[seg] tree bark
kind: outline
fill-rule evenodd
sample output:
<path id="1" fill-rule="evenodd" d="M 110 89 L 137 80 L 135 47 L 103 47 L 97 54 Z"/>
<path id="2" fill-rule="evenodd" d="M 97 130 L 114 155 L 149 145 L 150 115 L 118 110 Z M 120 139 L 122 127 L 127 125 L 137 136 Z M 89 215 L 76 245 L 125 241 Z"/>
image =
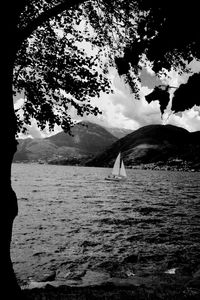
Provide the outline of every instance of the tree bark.
<path id="1" fill-rule="evenodd" d="M 2 204 L 3 209 L 2 209 L 4 224 L 3 222 L 1 245 L 1 253 L 3 260 L 3 270 L 0 271 L 3 275 L 2 288 L 1 293 L 7 297 L 3 299 L 23 299 L 19 285 L 18 285 L 11 261 L 10 250 L 12 235 L 13 222 L 18 212 L 17 198 L 15 193 L 12 188 L 11 179 L 11 172 L 12 160 L 17 148 L 17 142 L 15 138 L 16 130 L 16 119 L 13 108 L 12 85 L 12 60 L 3 65 L 5 66 L 3 82 L 0 83 L 3 84 L 2 90 L 4 88 L 4 99 L 3 110 L 6 116 L 6 126 L 2 129 L 5 130 L 6 135 L 5 155 L 3 155 L 4 165 L 4 173 L 1 178 L 3 190 L 3 194 L 6 198 Z"/>
<path id="2" fill-rule="evenodd" d="M 11 171 L 13 156 L 17 149 L 17 142 L 15 138 L 17 125 L 16 118 L 14 111 L 12 84 L 14 63 L 17 51 L 16 34 L 15 36 L 16 28 L 16 21 L 14 8 L 11 3 L 11 8 L 5 7 L 4 13 L 7 13 L 6 24 L 1 30 L 2 45 L 3 45 L 1 53 L 1 71 L 3 76 L 1 76 L 1 87 L 2 95 L 1 107 L 3 114 L 5 117 L 1 128 L 3 132 L 4 140 L 5 144 L 3 144 L 3 176 L 1 176 L 2 190 L 1 192 L 5 199 L 1 203 L 1 211 L 3 218 L 1 241 L 1 256 L 2 260 L 1 271 L 2 276 L 1 285 L 1 294 L 4 299 L 24 299 L 16 278 L 11 259 L 10 246 L 11 248 L 12 233 L 13 223 L 18 211 L 17 198 L 15 193 L 12 188 L 11 179 Z"/>

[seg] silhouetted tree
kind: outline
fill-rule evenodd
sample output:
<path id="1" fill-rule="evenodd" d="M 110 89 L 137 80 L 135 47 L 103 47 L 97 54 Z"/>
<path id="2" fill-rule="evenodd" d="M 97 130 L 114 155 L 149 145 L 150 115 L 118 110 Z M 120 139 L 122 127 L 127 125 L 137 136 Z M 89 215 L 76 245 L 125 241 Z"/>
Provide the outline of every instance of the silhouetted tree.
<path id="1" fill-rule="evenodd" d="M 170 95 L 167 89 L 163 89 L 160 87 L 155 87 L 153 91 L 149 94 L 145 96 L 147 102 L 150 103 L 152 101 L 157 100 L 159 101 L 161 114 L 163 114 L 168 104 L 170 99 Z"/>
<path id="2" fill-rule="evenodd" d="M 174 95 L 172 104 L 172 108 L 171 108 L 173 112 L 181 112 L 191 108 L 196 105 L 200 106 L 199 88 L 200 78 L 200 73 L 196 73 L 189 77 L 189 78 L 186 84 L 181 84 L 179 88 L 174 92 Z"/>
<path id="3" fill-rule="evenodd" d="M 194 1 L 190 1 L 190 5 L 186 2 L 181 2 L 178 8 L 174 7 L 174 1 L 142 0 L 137 1 L 125 0 L 93 0 L 89 1 L 77 0 L 15 0 L 11 4 L 8 0 L 1 12 L 1 19 L 6 21 L 2 27 L 2 75 L 1 83 L 4 96 L 2 103 L 2 110 L 7 119 L 4 130 L 7 144 L 4 148 L 5 164 L 5 171 L 2 177 L 3 194 L 6 198 L 2 203 L 2 212 L 5 217 L 1 247 L 4 264 L 1 271 L 4 276 L 2 295 L 6 293 L 8 299 L 22 299 L 12 267 L 10 256 L 10 246 L 13 220 L 17 214 L 17 201 L 16 196 L 11 186 L 11 168 L 12 160 L 17 144 L 15 139 L 17 131 L 30 123 L 32 117 L 36 119 L 39 127 L 43 129 L 47 125 L 52 130 L 55 124 L 61 125 L 67 131 L 72 123 L 68 108 L 73 106 L 79 115 L 86 113 L 98 114 L 99 110 L 91 106 L 89 102 L 90 97 L 98 96 L 101 90 L 106 92 L 110 90 L 109 81 L 106 77 L 108 64 L 117 66 L 119 72 L 129 84 L 134 92 L 137 92 L 137 77 L 139 71 L 149 60 L 152 64 L 153 70 L 157 73 L 164 70 L 168 70 L 172 67 L 183 72 L 186 71 L 186 63 L 195 58 L 199 58 L 198 9 Z M 24 92 L 25 100 L 21 112 L 13 110 L 13 93 Z M 84 39 L 96 47 L 91 56 L 79 48 L 77 42 L 82 42 Z M 85 32 L 80 31 L 79 25 L 81 21 L 85 24 Z"/>
<path id="4" fill-rule="evenodd" d="M 194 0 L 187 2 L 177 1 L 175 2 L 171 0 L 167 1 L 152 0 L 148 1 L 139 0 L 138 3 L 138 9 L 140 13 L 140 19 L 137 25 L 137 34 L 134 33 L 130 35 L 130 41 L 125 47 L 123 55 L 116 58 L 116 64 L 120 74 L 124 75 L 132 88 L 133 92 L 135 91 L 135 86 L 133 83 L 133 74 L 137 74 L 138 70 L 142 68 L 147 61 L 151 66 L 153 71 L 159 76 L 164 73 L 165 74 L 173 68 L 181 74 L 185 72 L 192 73 L 188 66 L 191 61 L 200 59 L 200 37 L 198 33 L 199 21 L 198 2 Z M 199 105 L 199 99 L 197 91 L 200 77 L 195 75 L 195 80 L 191 79 L 189 83 L 188 93 L 182 97 L 184 95 L 180 93 L 178 88 L 173 99 L 172 111 L 176 112 L 191 108 L 195 105 Z M 166 106 L 167 92 L 160 89 L 159 99 L 157 93 L 155 98 L 150 100 L 159 100 L 161 106 L 161 114 Z M 156 92 L 158 91 L 156 86 Z"/>

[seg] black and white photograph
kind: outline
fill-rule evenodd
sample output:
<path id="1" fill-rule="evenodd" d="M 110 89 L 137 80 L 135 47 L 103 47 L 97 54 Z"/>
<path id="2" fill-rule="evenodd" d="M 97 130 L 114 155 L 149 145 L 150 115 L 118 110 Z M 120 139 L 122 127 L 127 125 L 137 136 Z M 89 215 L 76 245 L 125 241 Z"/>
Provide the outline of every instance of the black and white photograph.
<path id="1" fill-rule="evenodd" d="M 200 30 L 198 1 L 117 0 L 16 0 L 5 2 L 5 7 L 2 11 L 2 18 L 5 22 L 2 31 L 2 114 L 7 118 L 2 129 L 6 138 L 2 138 L 2 163 L 5 167 L 2 176 L 2 211 L 3 219 L 1 243 L 2 300 L 200 300 L 200 68 Z"/>

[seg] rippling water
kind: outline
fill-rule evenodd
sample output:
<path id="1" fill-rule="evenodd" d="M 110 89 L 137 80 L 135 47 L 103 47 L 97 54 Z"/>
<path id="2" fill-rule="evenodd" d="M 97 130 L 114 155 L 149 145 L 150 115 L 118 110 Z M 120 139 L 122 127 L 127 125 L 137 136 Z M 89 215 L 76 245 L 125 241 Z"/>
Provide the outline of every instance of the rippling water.
<path id="1" fill-rule="evenodd" d="M 30 277 L 38 281 L 43 280 L 46 275 L 54 272 L 55 280 L 79 282 L 91 274 L 93 280 L 96 274 L 105 278 L 115 277 L 124 278 L 138 274 L 143 276 L 166 271 L 172 268 L 179 268 L 184 265 L 192 269 L 194 265 L 200 264 L 200 173 L 133 170 L 127 170 L 128 178 L 127 182 L 109 182 L 104 180 L 110 170 L 105 168 L 99 168 L 60 166 L 29 164 L 13 164 L 12 175 L 12 184 L 18 198 L 19 214 L 15 220 L 12 244 L 12 258 L 16 274 L 19 279 L 26 282 Z"/>

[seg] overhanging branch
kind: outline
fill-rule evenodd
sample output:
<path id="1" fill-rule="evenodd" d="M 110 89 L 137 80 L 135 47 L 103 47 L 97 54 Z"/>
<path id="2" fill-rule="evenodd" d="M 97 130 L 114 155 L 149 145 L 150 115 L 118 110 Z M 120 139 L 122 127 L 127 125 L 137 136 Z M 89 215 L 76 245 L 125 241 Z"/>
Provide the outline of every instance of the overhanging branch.
<path id="1" fill-rule="evenodd" d="M 31 21 L 30 22 L 26 27 L 21 30 L 18 31 L 19 40 L 18 38 L 19 44 L 19 48 L 21 44 L 21 43 L 30 36 L 35 29 L 36 29 L 46 21 L 62 12 L 71 8 L 75 8 L 79 6 L 82 3 L 86 1 L 87 0 L 65 0 L 65 1 L 41 13 L 38 17 Z"/>

